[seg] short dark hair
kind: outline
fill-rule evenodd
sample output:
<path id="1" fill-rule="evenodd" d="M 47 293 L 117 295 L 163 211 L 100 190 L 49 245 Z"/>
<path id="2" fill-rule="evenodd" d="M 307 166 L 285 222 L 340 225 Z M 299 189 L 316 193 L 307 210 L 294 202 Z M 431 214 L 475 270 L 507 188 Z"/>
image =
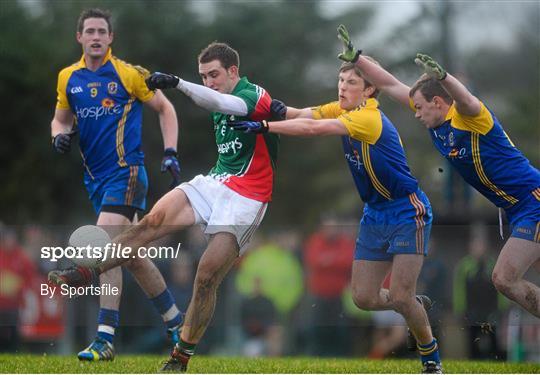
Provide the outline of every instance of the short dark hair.
<path id="1" fill-rule="evenodd" d="M 90 9 L 86 9 L 82 11 L 79 17 L 77 25 L 77 32 L 82 33 L 84 26 L 84 21 L 89 18 L 102 18 L 107 22 L 109 34 L 112 33 L 111 14 L 109 11 L 96 8 L 92 8 Z"/>
<path id="2" fill-rule="evenodd" d="M 198 60 L 199 63 L 207 63 L 215 60 L 219 60 L 221 64 L 225 69 L 229 69 L 231 66 L 235 66 L 239 67 L 240 63 L 240 60 L 238 52 L 225 43 L 217 42 L 212 42 L 199 53 Z"/>
<path id="3" fill-rule="evenodd" d="M 362 72 L 360 68 L 354 63 L 348 62 L 343 62 L 339 70 L 339 74 L 340 73 L 350 70 L 354 70 L 355 74 L 362 78 L 363 79 L 365 83 L 365 87 L 375 87 L 375 91 L 370 96 L 370 98 L 377 98 L 380 92 L 371 82 L 364 77 Z M 363 55 L 363 57 L 374 63 L 378 65 L 380 65 L 378 61 L 369 56 Z"/>
<path id="4" fill-rule="evenodd" d="M 435 96 L 441 97 L 445 103 L 450 105 L 454 102 L 452 98 L 437 79 L 424 74 L 420 78 L 412 87 L 409 92 L 409 96 L 411 99 L 418 90 L 428 102 L 431 102 Z"/>

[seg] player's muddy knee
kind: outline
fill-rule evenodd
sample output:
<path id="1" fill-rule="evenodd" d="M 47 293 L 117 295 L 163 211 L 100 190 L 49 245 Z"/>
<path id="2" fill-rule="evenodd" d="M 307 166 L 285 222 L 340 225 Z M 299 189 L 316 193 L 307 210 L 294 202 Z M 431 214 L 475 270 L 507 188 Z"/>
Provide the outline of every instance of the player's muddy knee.
<path id="1" fill-rule="evenodd" d="M 165 211 L 158 209 L 154 209 L 142 219 L 139 225 L 148 228 L 156 228 L 164 224 L 165 218 Z"/>
<path id="2" fill-rule="evenodd" d="M 494 271 L 492 274 L 492 281 L 496 289 L 501 293 L 506 296 L 511 296 L 512 287 L 513 283 L 511 279 L 508 276 L 501 272 Z"/>

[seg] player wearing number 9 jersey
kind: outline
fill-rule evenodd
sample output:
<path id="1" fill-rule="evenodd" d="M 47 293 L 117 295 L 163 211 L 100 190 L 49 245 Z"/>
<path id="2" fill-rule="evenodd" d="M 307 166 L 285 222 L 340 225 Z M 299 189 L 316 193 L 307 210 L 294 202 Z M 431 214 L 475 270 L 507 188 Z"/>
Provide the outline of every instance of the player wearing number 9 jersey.
<path id="1" fill-rule="evenodd" d="M 54 148 L 61 153 L 69 152 L 74 134 L 79 132 L 79 144 L 84 166 L 84 183 L 97 216 L 97 224 L 113 236 L 134 221 L 138 210 L 144 210 L 148 185 L 141 143 L 142 110 L 143 102 L 159 114 L 165 152 L 162 164 L 162 171 L 169 170 L 173 176 L 174 185 L 178 184 L 179 166 L 176 156 L 178 124 L 174 107 L 161 92 L 153 92 L 146 87 L 144 80 L 148 72 L 141 68 L 133 66 L 113 56 L 110 46 L 113 40 L 113 32 L 109 12 L 98 9 L 89 9 L 82 12 L 77 26 L 77 40 L 83 48 L 83 55 L 79 61 L 62 70 L 58 77 L 56 110 L 51 126 Z M 160 272 L 149 259 L 137 259 L 127 265 L 162 317 L 174 342 L 178 341 L 178 331 L 182 318 Z M 114 359 L 114 333 L 119 324 L 119 308 L 121 294 L 101 296 L 96 340 L 78 354 L 79 359 L 93 361 Z M 100 276 L 100 282 L 122 290 L 122 273 L 119 267 Z M 68 282 L 63 271 L 53 271 L 50 275 L 52 282 L 63 284 Z"/>

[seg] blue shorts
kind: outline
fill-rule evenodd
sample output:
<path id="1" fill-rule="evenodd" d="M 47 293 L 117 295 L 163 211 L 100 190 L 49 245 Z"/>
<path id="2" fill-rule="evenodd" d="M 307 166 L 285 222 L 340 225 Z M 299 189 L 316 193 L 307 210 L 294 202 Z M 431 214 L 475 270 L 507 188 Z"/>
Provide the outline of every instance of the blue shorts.
<path id="1" fill-rule="evenodd" d="M 509 209 L 505 210 L 508 219 L 510 223 L 512 232 L 510 236 L 523 239 L 538 243 L 540 243 L 540 201 L 533 194 L 529 194 L 526 198 L 521 200 L 514 206 Z"/>
<path id="2" fill-rule="evenodd" d="M 99 214 L 103 205 L 122 206 L 127 206 L 136 208 L 140 210 L 144 210 L 146 206 L 146 197 L 148 189 L 148 181 L 146 171 L 144 165 L 135 165 L 117 169 L 108 176 L 93 179 L 87 174 L 85 174 L 84 183 L 90 199 L 97 214 Z"/>
<path id="3" fill-rule="evenodd" d="M 432 212 L 430 203 L 423 191 L 419 190 L 406 197 L 375 205 L 365 205 L 364 214 L 361 220 L 358 238 L 356 243 L 355 260 L 386 261 L 391 261 L 394 254 L 422 254 L 426 256 L 432 221 Z"/>

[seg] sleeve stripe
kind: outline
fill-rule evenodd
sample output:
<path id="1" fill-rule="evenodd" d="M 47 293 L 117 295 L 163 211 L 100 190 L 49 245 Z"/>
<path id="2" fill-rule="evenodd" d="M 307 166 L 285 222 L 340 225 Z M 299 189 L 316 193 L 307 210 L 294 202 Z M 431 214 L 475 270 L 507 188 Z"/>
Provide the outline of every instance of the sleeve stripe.
<path id="1" fill-rule="evenodd" d="M 261 99 L 262 98 L 263 98 L 266 92 L 264 89 L 257 85 L 255 85 L 256 89 L 257 97 L 257 101 L 255 105 L 255 110 Z"/>
<path id="2" fill-rule="evenodd" d="M 536 200 L 540 201 L 540 188 L 538 188 L 532 191 L 533 196 L 537 199 Z"/>

